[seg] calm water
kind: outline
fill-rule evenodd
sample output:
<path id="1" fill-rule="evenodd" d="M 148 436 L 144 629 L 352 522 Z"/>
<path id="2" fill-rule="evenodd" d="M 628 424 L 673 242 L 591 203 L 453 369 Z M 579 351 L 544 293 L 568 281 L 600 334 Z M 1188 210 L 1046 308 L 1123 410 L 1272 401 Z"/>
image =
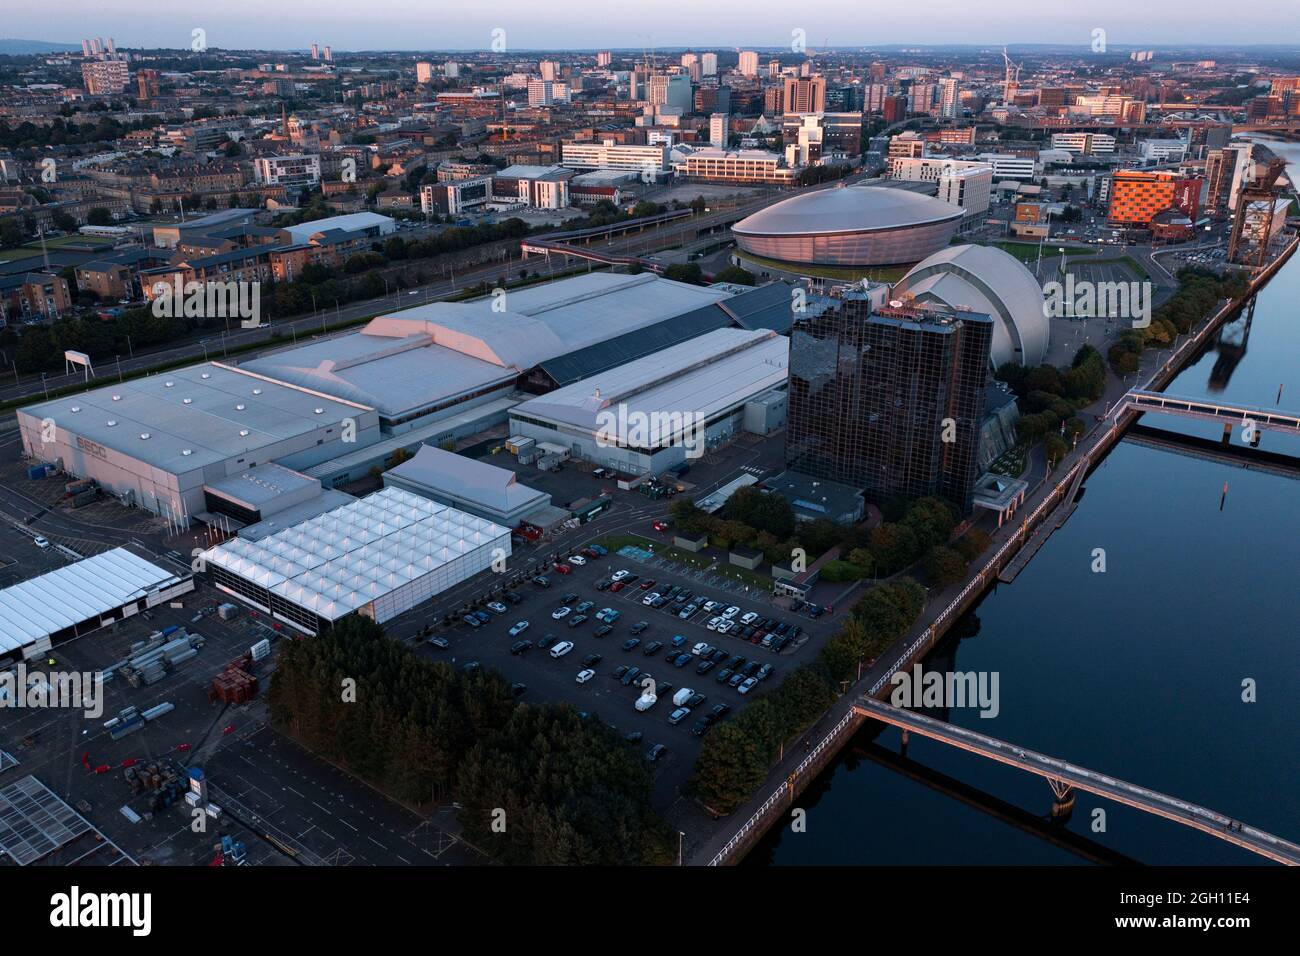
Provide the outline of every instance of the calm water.
<path id="1" fill-rule="evenodd" d="M 1295 841 L 1300 833 L 1300 482 L 1123 443 L 1088 480 L 1081 506 L 1014 582 L 990 593 L 927 662 L 937 668 L 1000 673 L 1001 713 L 991 720 L 965 709 L 947 715 L 955 723 L 1212 808 Z M 868 759 L 861 750 L 873 742 L 897 753 L 900 733 L 892 728 L 860 736 L 798 801 L 807 812 L 807 833 L 773 830 L 748 858 L 750 864 L 1076 864 L 1081 857 Z M 1297 255 L 1259 295 L 1246 351 L 1225 385 L 1211 380 L 1219 353 L 1211 349 L 1167 390 L 1272 407 L 1281 384 L 1283 409 L 1300 409 L 1300 259 Z M 1067 829 L 1104 847 L 1147 864 L 1247 864 L 1268 862 L 1194 830 L 1081 793 Z M 1052 795 L 1043 779 L 914 736 L 907 749 L 910 760 L 1044 818 Z M 1147 416 L 1146 424 L 1218 438 L 1215 426 Z M 1290 162 L 1289 174 L 1300 169 L 1300 144 L 1269 144 Z M 1261 447 L 1300 455 L 1300 448 L 1266 432 Z M 1257 703 L 1242 703 L 1240 686 L 1247 677 L 1257 682 Z M 1106 810 L 1106 833 L 1090 833 L 1093 809 Z M 1107 573 L 1091 572 L 1093 549 L 1105 548 Z M 1225 481 L 1231 486 L 1222 511 L 1219 498 Z"/>

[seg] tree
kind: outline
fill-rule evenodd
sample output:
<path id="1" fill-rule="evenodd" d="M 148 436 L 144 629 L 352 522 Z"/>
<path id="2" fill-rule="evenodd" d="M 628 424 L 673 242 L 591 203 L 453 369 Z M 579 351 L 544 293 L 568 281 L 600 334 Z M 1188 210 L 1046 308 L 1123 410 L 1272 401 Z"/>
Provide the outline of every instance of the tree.
<path id="1" fill-rule="evenodd" d="M 900 523 L 885 523 L 871 531 L 869 548 L 878 567 L 883 573 L 891 573 L 906 567 L 916 560 L 922 549 L 915 532 L 911 527 Z"/>
<path id="2" fill-rule="evenodd" d="M 753 286 L 757 283 L 754 274 L 737 266 L 729 266 L 714 274 L 714 283 L 724 282 L 749 286 Z"/>
<path id="3" fill-rule="evenodd" d="M 107 226 L 113 224 L 113 219 L 112 215 L 107 208 L 101 207 L 92 207 L 87 214 L 87 220 L 88 224 L 98 226 Z"/>
<path id="4" fill-rule="evenodd" d="M 695 285 L 704 285 L 703 273 L 698 263 L 675 263 L 667 267 L 664 272 L 664 278 Z"/>
<path id="5" fill-rule="evenodd" d="M 936 585 L 943 587 L 956 583 L 965 576 L 967 565 L 966 560 L 957 550 L 940 545 L 932 547 L 927 553 L 924 562 L 925 572 L 928 578 Z"/>

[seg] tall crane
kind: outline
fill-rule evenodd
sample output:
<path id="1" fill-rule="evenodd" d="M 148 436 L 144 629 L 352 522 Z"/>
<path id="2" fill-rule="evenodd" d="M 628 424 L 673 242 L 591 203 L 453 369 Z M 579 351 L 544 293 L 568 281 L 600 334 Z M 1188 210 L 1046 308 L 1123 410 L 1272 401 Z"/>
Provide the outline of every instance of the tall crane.
<path id="1" fill-rule="evenodd" d="M 1009 105 L 1018 89 L 1019 77 L 1023 64 L 1014 63 L 1009 56 L 1006 46 L 1002 51 L 1005 72 L 1004 79 L 1004 104 Z"/>

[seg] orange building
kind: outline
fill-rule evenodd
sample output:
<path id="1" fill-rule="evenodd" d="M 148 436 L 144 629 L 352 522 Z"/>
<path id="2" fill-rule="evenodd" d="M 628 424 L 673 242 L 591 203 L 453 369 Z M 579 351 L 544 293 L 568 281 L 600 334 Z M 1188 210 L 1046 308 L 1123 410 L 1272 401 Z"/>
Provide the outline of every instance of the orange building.
<path id="1" fill-rule="evenodd" d="M 1154 171 L 1120 170 L 1113 175 L 1109 192 L 1108 223 L 1113 226 L 1130 227 L 1147 227 L 1158 213 L 1171 208 L 1179 209 L 1194 222 L 1197 218 L 1201 180 L 1194 178 L 1184 178 L 1170 172 Z"/>

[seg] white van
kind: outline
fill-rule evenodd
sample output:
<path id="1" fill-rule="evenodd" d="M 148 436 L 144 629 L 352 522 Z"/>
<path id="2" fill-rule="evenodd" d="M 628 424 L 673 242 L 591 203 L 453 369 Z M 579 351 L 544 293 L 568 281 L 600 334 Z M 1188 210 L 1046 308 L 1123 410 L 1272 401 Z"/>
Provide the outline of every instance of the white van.
<path id="1" fill-rule="evenodd" d="M 551 657 L 557 659 L 564 656 L 574 648 L 574 643 L 570 641 L 561 641 L 552 647 L 550 653 Z"/>
<path id="2" fill-rule="evenodd" d="M 692 689 L 684 687 L 676 692 L 673 696 L 672 701 L 675 706 L 680 707 L 684 705 L 695 693 Z"/>

